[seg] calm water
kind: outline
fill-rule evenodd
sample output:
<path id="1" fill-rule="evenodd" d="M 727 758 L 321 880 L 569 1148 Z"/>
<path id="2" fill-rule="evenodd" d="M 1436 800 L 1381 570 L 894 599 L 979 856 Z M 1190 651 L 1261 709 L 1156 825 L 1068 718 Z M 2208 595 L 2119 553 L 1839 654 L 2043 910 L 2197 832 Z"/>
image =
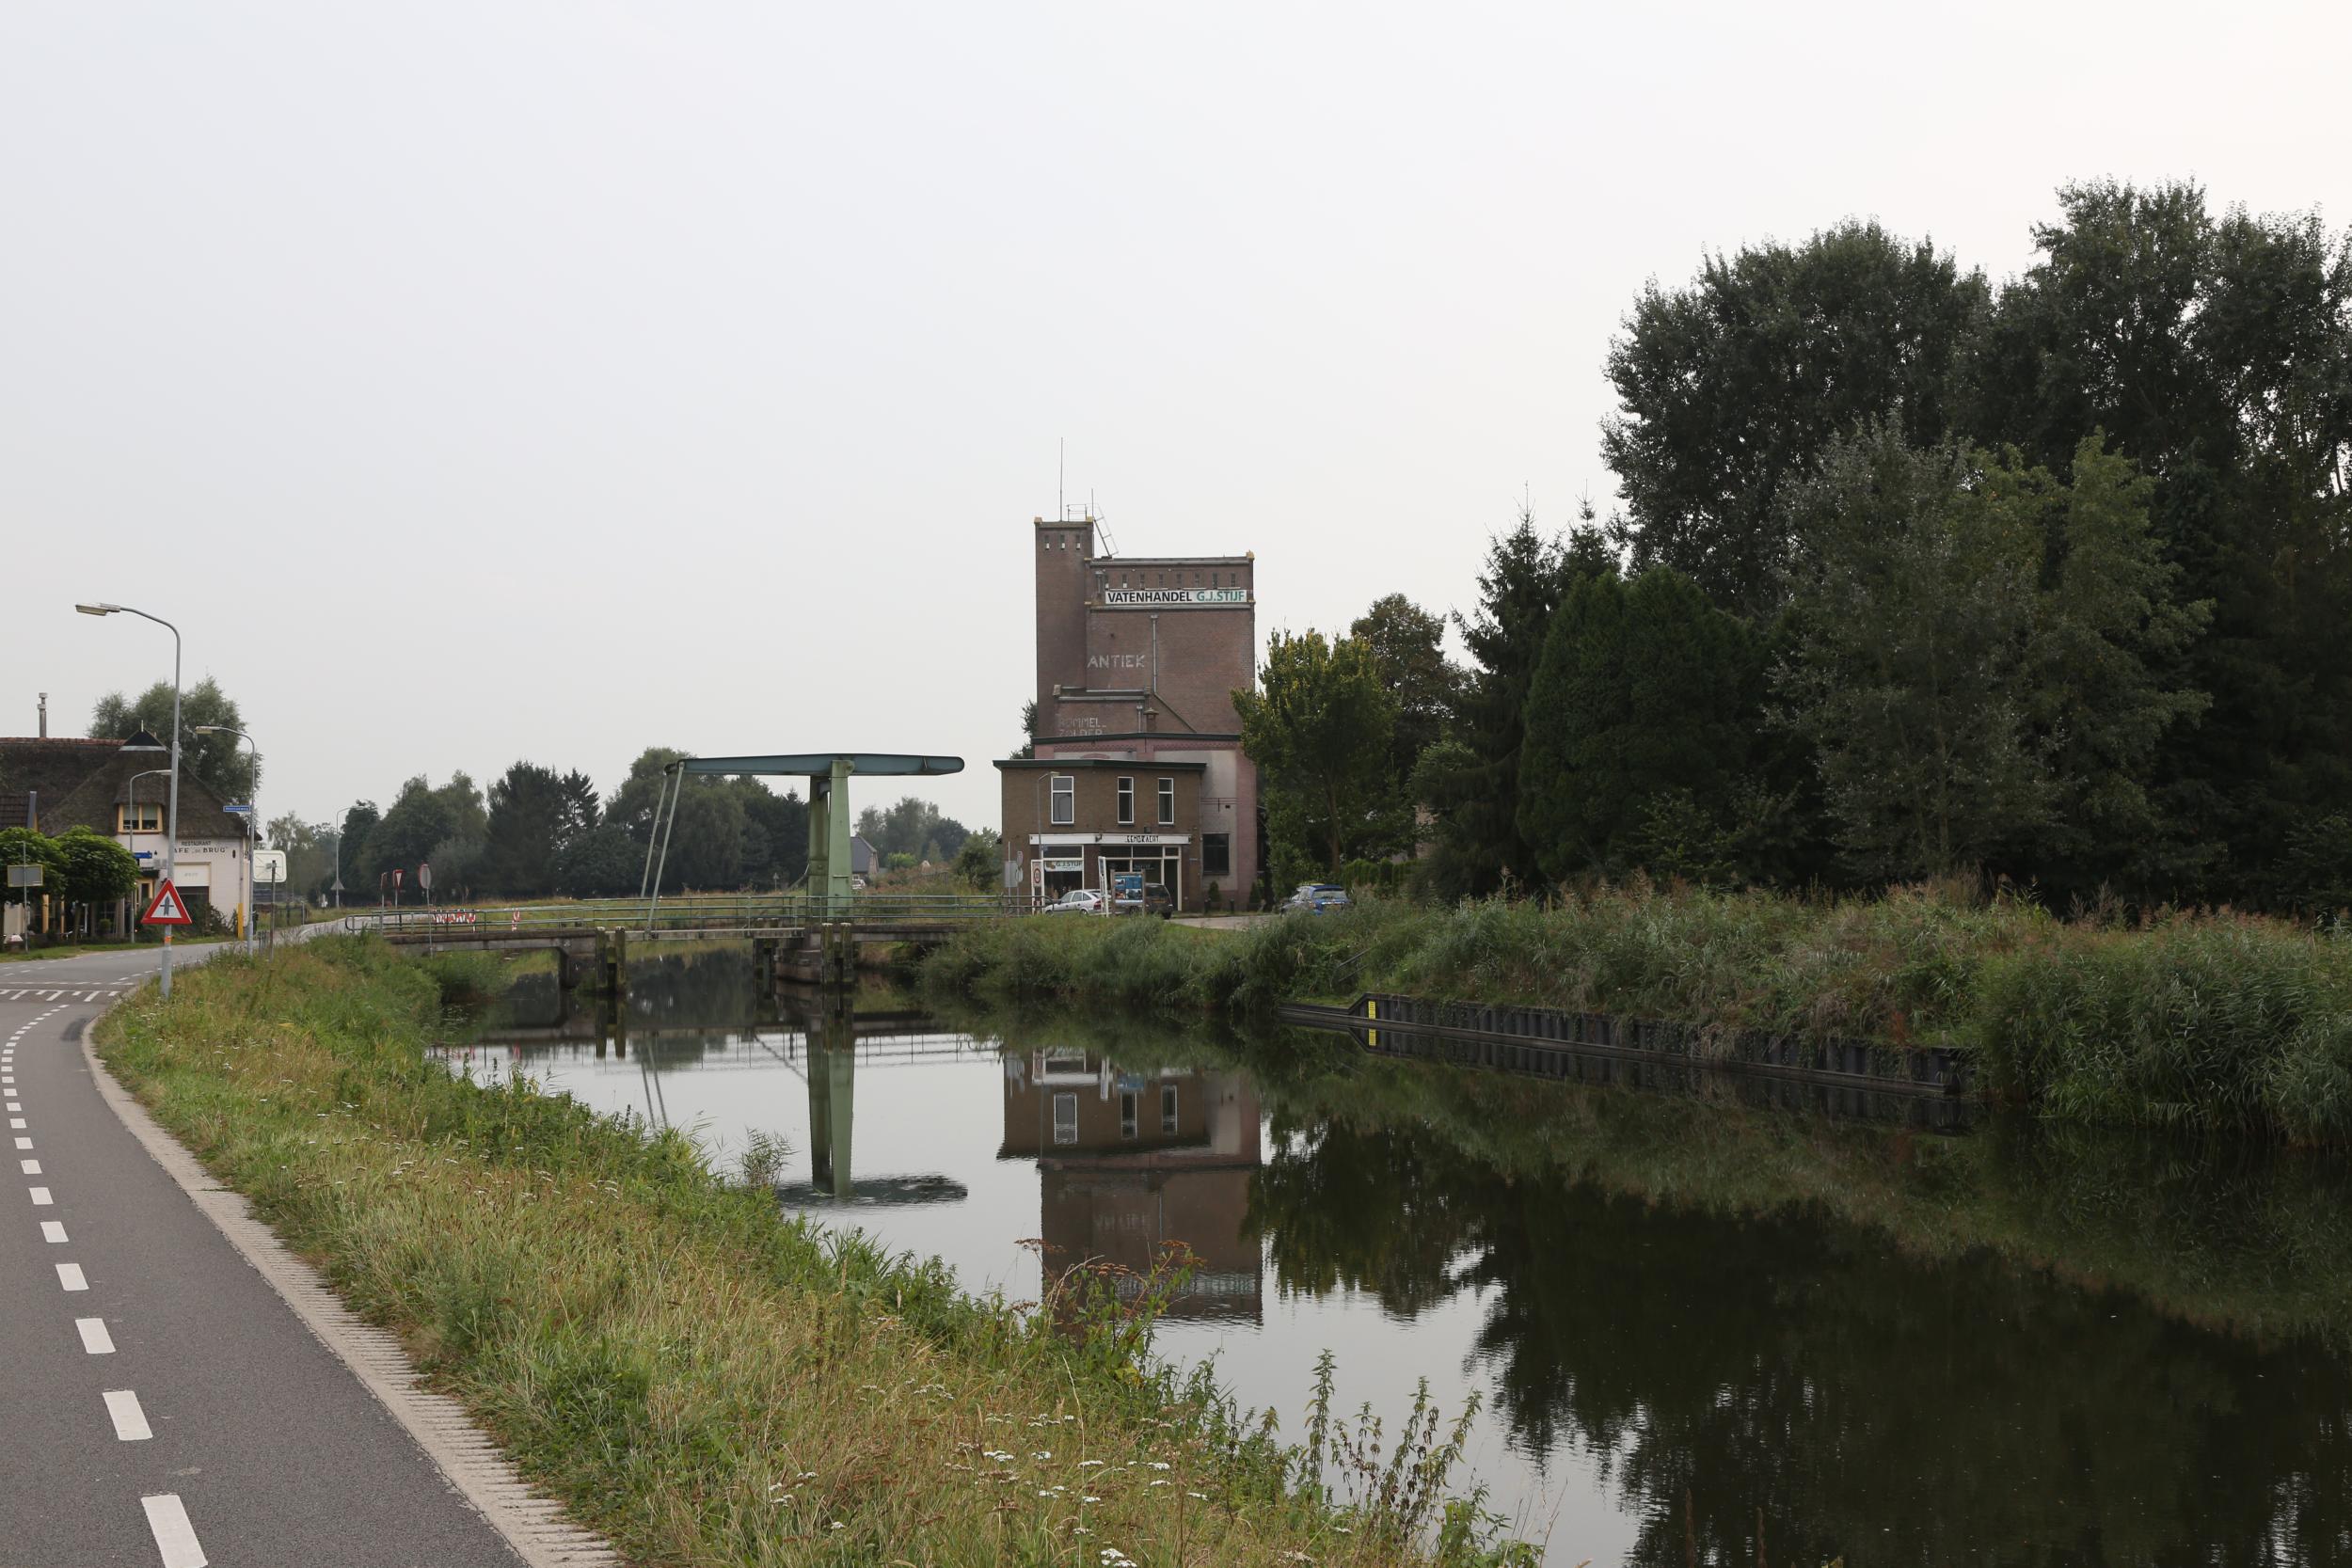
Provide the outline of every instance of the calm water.
<path id="1" fill-rule="evenodd" d="M 1201 1268 L 1159 1331 L 1161 1351 L 1185 1363 L 1210 1357 L 1245 1403 L 1277 1409 L 1295 1433 L 1319 1351 L 1337 1353 L 1343 1402 L 1401 1415 L 1423 1377 L 1449 1408 L 1483 1399 L 1469 1470 L 1555 1563 L 2352 1563 L 2352 1187 L 2336 1161 L 1985 1127 L 1963 1136 L 1748 1108 L 1718 1085 L 1681 1094 L 1580 1087 L 1359 1053 L 1326 1036 L 1236 1041 L 1204 1028 L 1091 1018 L 940 1020 L 882 991 L 818 1013 L 755 996 L 748 960 L 715 955 L 639 967 L 623 1018 L 565 1009 L 548 982 L 528 983 L 449 1058 L 485 1082 L 521 1071 L 597 1108 L 695 1132 L 717 1163 L 732 1164 L 755 1133 L 781 1136 L 792 1151 L 781 1201 L 950 1263 L 968 1286 L 1034 1300 L 1044 1270 L 1092 1257 L 1143 1268 L 1165 1240 L 1188 1243 Z"/>

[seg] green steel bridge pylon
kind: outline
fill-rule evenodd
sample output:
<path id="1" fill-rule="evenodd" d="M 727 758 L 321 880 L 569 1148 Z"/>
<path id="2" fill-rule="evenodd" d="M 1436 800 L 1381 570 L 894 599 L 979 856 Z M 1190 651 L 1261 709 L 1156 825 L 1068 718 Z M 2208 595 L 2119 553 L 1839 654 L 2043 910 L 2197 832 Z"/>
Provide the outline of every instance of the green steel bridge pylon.
<path id="1" fill-rule="evenodd" d="M 808 780 L 808 865 L 806 880 L 813 919 L 849 919 L 854 895 L 851 841 L 854 820 L 848 784 L 852 774 L 874 776 L 944 776 L 962 771 L 962 758 L 944 755 L 843 752 L 832 752 L 682 758 L 668 765 L 648 848 L 647 868 L 642 891 L 647 897 L 647 930 L 652 930 L 669 840 L 687 775 L 799 776 Z"/>

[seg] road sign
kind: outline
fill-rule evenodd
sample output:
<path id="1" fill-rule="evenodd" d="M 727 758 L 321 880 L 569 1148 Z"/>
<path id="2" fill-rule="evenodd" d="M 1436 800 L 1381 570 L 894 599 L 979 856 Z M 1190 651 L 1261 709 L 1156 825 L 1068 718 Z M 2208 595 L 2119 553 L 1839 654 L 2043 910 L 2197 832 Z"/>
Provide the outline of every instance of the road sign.
<path id="1" fill-rule="evenodd" d="M 287 852 L 282 850 L 258 849 L 253 852 L 253 875 L 256 882 L 278 883 L 286 881 Z"/>
<path id="2" fill-rule="evenodd" d="M 429 863 L 421 863 L 418 869 L 418 879 L 420 887 L 429 893 L 432 887 L 432 876 Z"/>
<path id="3" fill-rule="evenodd" d="M 243 816 L 247 816 L 253 815 L 254 807 L 250 802 L 240 803 L 229 802 L 222 805 L 221 810 L 226 814 Z"/>
<path id="4" fill-rule="evenodd" d="M 194 924 L 187 909 L 172 881 L 166 879 L 159 884 L 156 894 L 142 917 L 143 923 L 166 926 L 186 926 Z"/>
<path id="5" fill-rule="evenodd" d="M 43 866 L 38 863 L 11 863 L 7 868 L 7 885 L 13 887 L 39 887 L 43 885 Z"/>
<path id="6" fill-rule="evenodd" d="M 396 867 L 391 870 L 392 884 L 396 891 L 402 884 L 405 869 Z"/>

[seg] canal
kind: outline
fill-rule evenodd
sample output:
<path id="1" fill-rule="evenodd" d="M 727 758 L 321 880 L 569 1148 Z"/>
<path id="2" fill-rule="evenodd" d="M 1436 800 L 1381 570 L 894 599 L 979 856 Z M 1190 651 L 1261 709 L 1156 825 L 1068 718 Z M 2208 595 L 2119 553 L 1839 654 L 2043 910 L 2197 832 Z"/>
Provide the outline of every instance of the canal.
<path id="1" fill-rule="evenodd" d="M 1274 1409 L 1295 1437 L 1320 1352 L 1335 1354 L 1342 1403 L 1401 1418 L 1423 1378 L 1448 1412 L 1481 1402 L 1463 1474 L 1553 1563 L 2352 1563 L 2352 1182 L 2336 1158 L 2068 1133 L 1992 1120 L 1963 1132 L 1755 1107 L 1721 1084 L 1665 1093 L 1556 1083 L 1365 1053 L 1339 1037 L 1091 1016 L 943 1016 L 884 988 L 822 1009 L 758 995 L 748 958 L 722 953 L 638 966 L 619 1017 L 567 1003 L 541 977 L 453 1031 L 448 1063 L 485 1083 L 522 1073 L 600 1110 L 692 1132 L 718 1166 L 780 1138 L 779 1202 L 952 1266 L 967 1288 L 1034 1302 L 1050 1273 L 1093 1259 L 1145 1272 L 1164 1243 L 1184 1243 L 1197 1262 L 1158 1328 L 1159 1352 L 1183 1365 L 1207 1361 L 1244 1405 Z"/>

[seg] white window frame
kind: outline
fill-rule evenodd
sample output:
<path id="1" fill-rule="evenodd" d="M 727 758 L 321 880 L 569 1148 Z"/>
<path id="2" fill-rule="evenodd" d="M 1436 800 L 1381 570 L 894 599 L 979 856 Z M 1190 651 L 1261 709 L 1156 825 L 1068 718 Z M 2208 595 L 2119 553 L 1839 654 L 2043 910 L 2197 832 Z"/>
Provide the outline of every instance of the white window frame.
<path id="1" fill-rule="evenodd" d="M 1049 799 L 1049 822 L 1055 826 L 1073 826 L 1075 820 L 1075 784 L 1074 774 L 1049 774 L 1048 791 Z"/>
<path id="2" fill-rule="evenodd" d="M 1158 826 L 1173 826 L 1175 822 L 1175 780 L 1171 777 L 1163 777 L 1158 780 L 1157 794 Z"/>
<path id="3" fill-rule="evenodd" d="M 1076 1145 L 1079 1134 L 1076 1093 L 1063 1092 L 1052 1096 L 1052 1139 L 1056 1146 Z"/>
<path id="4" fill-rule="evenodd" d="M 1120 776 L 1118 780 L 1118 826 L 1130 827 L 1135 825 L 1135 779 L 1131 776 Z"/>

